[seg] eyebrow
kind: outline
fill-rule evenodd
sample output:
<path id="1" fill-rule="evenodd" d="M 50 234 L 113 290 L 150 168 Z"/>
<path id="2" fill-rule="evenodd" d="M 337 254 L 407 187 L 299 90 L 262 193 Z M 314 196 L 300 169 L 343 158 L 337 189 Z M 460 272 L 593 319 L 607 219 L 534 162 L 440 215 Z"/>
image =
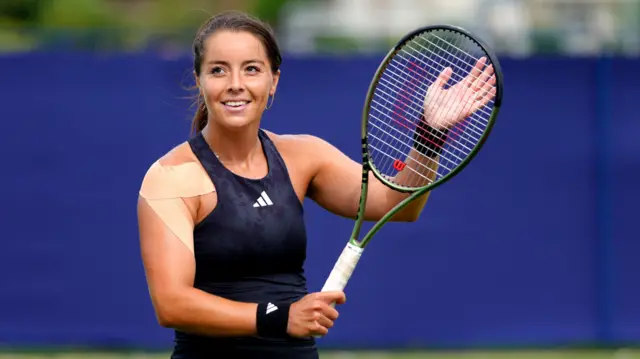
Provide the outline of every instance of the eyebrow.
<path id="1" fill-rule="evenodd" d="M 218 64 L 222 65 L 229 66 L 229 63 L 225 61 L 219 60 L 212 60 L 207 62 L 207 64 L 211 65 L 214 64 Z M 264 61 L 256 59 L 250 59 L 252 60 L 247 60 L 242 63 L 243 66 L 252 63 L 259 63 L 265 65 Z"/>

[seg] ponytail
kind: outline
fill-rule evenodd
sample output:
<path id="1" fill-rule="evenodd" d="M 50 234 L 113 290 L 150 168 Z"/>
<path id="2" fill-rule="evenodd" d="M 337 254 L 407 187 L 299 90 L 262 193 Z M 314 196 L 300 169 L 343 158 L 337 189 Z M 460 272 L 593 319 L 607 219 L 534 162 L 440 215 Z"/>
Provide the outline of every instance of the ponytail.
<path id="1" fill-rule="evenodd" d="M 208 112 L 205 101 L 203 100 L 202 96 L 198 96 L 198 105 L 197 110 L 192 121 L 192 131 L 194 134 L 198 132 L 202 131 L 207 124 L 208 120 Z"/>

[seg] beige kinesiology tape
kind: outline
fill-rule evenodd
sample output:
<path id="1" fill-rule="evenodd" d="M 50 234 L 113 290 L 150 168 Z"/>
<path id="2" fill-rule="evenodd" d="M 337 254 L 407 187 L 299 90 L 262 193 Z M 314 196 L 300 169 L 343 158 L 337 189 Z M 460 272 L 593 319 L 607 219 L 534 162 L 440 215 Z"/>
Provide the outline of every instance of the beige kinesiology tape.
<path id="1" fill-rule="evenodd" d="M 181 241 L 193 252 L 193 222 L 189 211 L 183 199 L 207 194 L 215 191 L 213 184 L 205 171 L 199 163 L 189 162 L 179 165 L 165 166 L 156 161 L 148 170 L 143 180 L 140 191 L 140 195 L 149 205 L 176 237 Z"/>

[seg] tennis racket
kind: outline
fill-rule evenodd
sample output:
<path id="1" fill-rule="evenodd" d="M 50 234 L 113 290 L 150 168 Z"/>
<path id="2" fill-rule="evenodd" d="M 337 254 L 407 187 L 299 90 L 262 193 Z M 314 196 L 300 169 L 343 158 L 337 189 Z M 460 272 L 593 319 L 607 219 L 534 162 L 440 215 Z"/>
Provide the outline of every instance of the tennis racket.
<path id="1" fill-rule="evenodd" d="M 413 201 L 451 179 L 467 166 L 480 150 L 491 132 L 500 108 L 503 90 L 501 69 L 497 57 L 485 43 L 465 29 L 447 25 L 422 27 L 406 35 L 388 52 L 378 68 L 369 86 L 363 110 L 361 135 L 362 145 L 362 183 L 358 212 L 350 239 L 340 255 L 321 291 L 344 290 L 366 246 L 385 223 Z M 385 185 L 399 192 L 408 193 L 408 197 L 398 204 L 373 225 L 367 233 L 360 237 L 368 191 L 369 171 Z"/>

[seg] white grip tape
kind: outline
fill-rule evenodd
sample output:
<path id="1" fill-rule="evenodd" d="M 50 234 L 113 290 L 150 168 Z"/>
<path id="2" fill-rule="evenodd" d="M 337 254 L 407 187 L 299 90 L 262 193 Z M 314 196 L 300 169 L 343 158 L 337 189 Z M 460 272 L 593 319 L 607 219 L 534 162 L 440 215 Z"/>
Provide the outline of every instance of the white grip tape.
<path id="1" fill-rule="evenodd" d="M 329 276 L 322 289 L 322 291 L 342 291 L 345 287 L 353 272 L 361 256 L 363 249 L 352 244 L 348 243 L 343 250 L 340 256 L 334 266 Z"/>

